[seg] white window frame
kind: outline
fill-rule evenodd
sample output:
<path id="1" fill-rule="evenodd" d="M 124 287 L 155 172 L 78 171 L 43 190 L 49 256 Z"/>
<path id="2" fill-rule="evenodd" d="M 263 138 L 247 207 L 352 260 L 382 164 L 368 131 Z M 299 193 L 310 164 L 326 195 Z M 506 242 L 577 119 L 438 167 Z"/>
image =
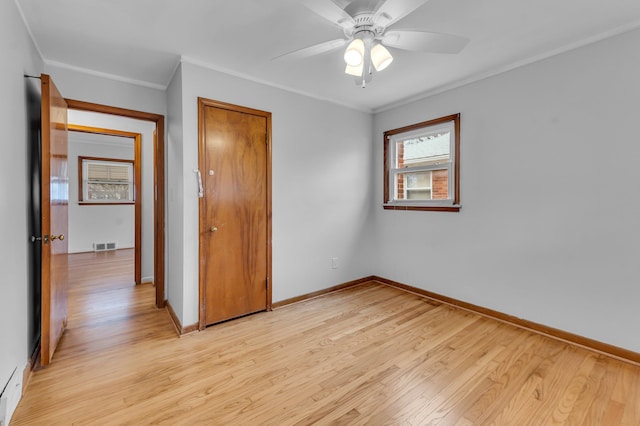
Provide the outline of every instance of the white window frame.
<path id="1" fill-rule="evenodd" d="M 396 209 L 411 208 L 422 210 L 441 210 L 458 211 L 460 206 L 456 188 L 459 166 L 459 114 L 457 114 L 394 130 L 385 132 L 386 156 L 385 172 L 388 182 L 386 182 L 384 208 Z M 430 165 L 397 167 L 397 142 L 450 132 L 449 147 L 449 159 L 446 163 L 438 163 Z M 446 170 L 448 174 L 448 194 L 447 199 L 431 200 L 409 200 L 406 195 L 408 187 L 405 179 L 404 192 L 405 199 L 399 199 L 396 181 L 399 174 L 403 174 L 426 171 Z"/>
<path id="2" fill-rule="evenodd" d="M 433 177 L 431 173 L 429 175 L 429 185 L 430 186 L 426 187 L 409 188 L 407 183 L 409 182 L 405 181 L 404 190 L 404 200 L 409 200 L 409 192 L 412 191 L 424 191 L 428 190 L 429 191 L 433 194 Z M 397 193 L 397 186 L 396 188 L 395 187 Z M 397 195 L 396 193 L 396 197 L 397 199 Z"/>

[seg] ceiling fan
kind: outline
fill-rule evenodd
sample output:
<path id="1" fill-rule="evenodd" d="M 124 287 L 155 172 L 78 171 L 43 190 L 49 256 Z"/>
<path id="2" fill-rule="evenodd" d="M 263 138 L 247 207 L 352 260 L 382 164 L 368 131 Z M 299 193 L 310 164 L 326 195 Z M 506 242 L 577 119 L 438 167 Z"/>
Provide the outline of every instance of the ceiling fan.
<path id="1" fill-rule="evenodd" d="M 393 57 L 386 47 L 415 51 L 435 53 L 459 53 L 470 40 L 460 36 L 430 32 L 425 30 L 405 29 L 388 29 L 391 25 L 408 15 L 427 2 L 429 0 L 353 0 L 302 0 L 302 4 L 334 25 L 343 29 L 344 37 L 324 42 L 287 53 L 277 58 L 303 58 L 331 51 L 347 45 L 344 55 L 346 64 L 345 73 L 354 76 L 356 83 L 364 88 L 372 78 L 374 71 L 382 71 L 393 61 Z"/>

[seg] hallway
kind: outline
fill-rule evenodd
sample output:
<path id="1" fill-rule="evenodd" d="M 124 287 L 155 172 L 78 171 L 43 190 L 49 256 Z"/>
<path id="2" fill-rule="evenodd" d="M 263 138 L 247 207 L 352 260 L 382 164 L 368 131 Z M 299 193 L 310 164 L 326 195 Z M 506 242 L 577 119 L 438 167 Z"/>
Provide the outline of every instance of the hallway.
<path id="1" fill-rule="evenodd" d="M 176 335 L 165 311 L 154 308 L 154 287 L 150 284 L 134 286 L 134 249 L 122 249 L 108 252 L 69 254 L 69 308 L 68 325 L 58 350 L 54 356 L 54 364 L 67 359 L 111 349 L 120 345 L 126 345 L 139 340 L 140 336 L 165 332 L 170 336 Z"/>

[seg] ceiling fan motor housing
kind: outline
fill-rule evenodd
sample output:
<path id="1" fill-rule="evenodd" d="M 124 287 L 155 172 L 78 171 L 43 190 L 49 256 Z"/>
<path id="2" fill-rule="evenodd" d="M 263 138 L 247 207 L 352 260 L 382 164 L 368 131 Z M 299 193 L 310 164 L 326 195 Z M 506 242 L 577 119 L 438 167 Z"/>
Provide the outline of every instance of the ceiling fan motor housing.
<path id="1" fill-rule="evenodd" d="M 344 29 L 344 35 L 350 39 L 355 38 L 359 38 L 366 42 L 382 37 L 385 27 L 378 25 L 374 22 L 374 13 L 362 13 L 354 16 L 355 24 L 353 27 Z"/>

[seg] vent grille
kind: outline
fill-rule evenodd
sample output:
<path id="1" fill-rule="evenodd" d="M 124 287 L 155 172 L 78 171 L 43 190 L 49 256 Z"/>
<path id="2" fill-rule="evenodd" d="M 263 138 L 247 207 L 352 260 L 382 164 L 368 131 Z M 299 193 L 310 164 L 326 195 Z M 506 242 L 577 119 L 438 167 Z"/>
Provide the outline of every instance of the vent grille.
<path id="1" fill-rule="evenodd" d="M 96 252 L 109 251 L 116 250 L 116 243 L 114 242 L 102 242 L 98 243 L 93 243 L 95 253 Z"/>

